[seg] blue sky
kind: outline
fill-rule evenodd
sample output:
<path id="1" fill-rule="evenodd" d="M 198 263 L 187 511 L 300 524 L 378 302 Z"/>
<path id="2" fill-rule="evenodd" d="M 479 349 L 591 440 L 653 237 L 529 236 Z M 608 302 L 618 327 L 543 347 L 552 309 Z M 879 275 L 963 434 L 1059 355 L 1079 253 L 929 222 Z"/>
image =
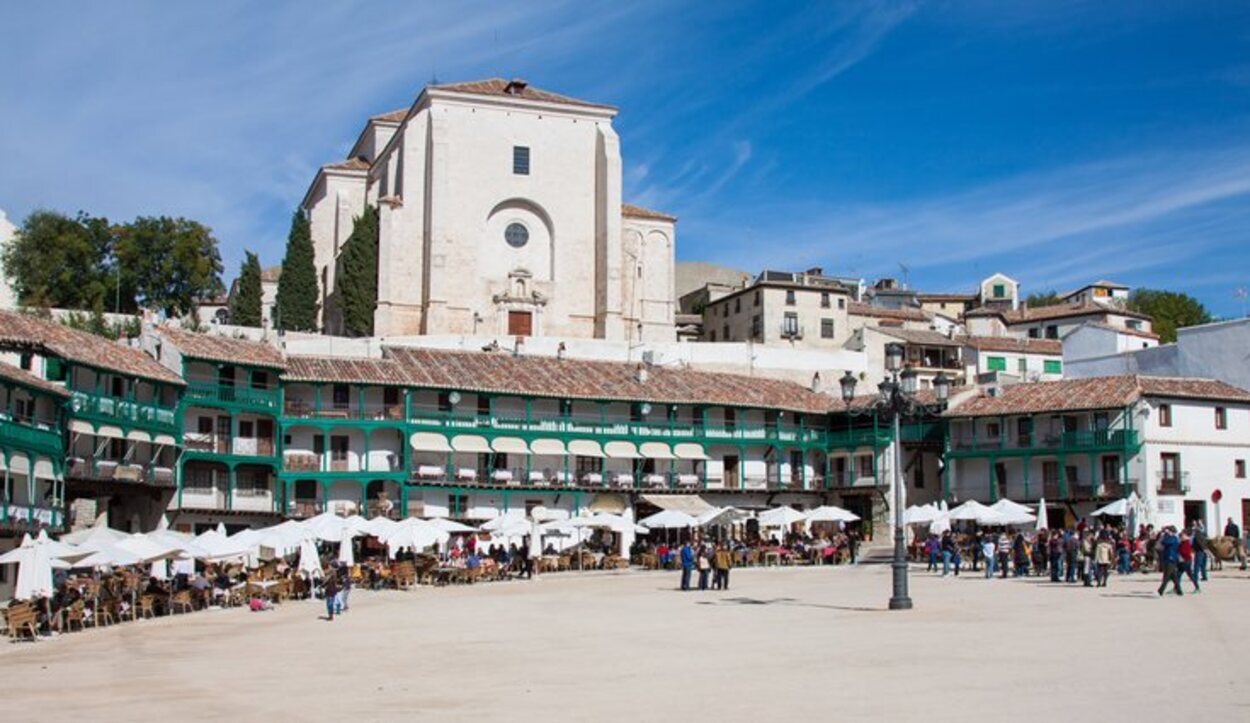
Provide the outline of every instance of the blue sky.
<path id="1" fill-rule="evenodd" d="M 627 200 L 678 214 L 678 256 L 752 269 L 821 266 L 832 273 L 895 276 L 906 262 L 913 287 L 962 291 L 996 269 L 1016 276 L 1028 290 L 1066 289 L 1097 278 L 1189 291 L 1222 316 L 1241 314 L 1233 292 L 1250 281 L 1250 3 L 1047 2 L 779 3 L 698 2 L 350 3 L 6 3 L 0 16 L 0 205 L 15 222 L 39 206 L 126 219 L 141 214 L 184 214 L 213 226 L 232 277 L 245 248 L 257 250 L 266 264 L 279 262 L 290 216 L 320 164 L 342 158 L 368 115 L 408 105 L 425 82 L 520 76 L 540 87 L 618 106 Z"/>

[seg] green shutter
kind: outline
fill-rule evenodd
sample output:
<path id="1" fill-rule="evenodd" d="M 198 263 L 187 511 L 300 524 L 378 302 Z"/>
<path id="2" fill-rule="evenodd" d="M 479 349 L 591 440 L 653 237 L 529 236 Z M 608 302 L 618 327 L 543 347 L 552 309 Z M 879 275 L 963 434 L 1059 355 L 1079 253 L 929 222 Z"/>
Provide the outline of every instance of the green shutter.
<path id="1" fill-rule="evenodd" d="M 993 294 L 995 298 L 1002 298 L 1006 296 L 1005 289 L 1005 285 L 1001 284 L 995 284 L 993 287 Z"/>
<path id="2" fill-rule="evenodd" d="M 1048 374 L 1062 374 L 1062 362 L 1058 360 L 1044 360 L 1044 372 Z"/>
<path id="3" fill-rule="evenodd" d="M 989 371 L 1006 371 L 1007 366 L 1005 357 L 991 356 L 987 358 L 987 367 Z"/>
<path id="4" fill-rule="evenodd" d="M 51 381 L 63 381 L 65 378 L 65 368 L 61 359 L 53 357 L 49 357 L 46 361 L 46 378 Z"/>

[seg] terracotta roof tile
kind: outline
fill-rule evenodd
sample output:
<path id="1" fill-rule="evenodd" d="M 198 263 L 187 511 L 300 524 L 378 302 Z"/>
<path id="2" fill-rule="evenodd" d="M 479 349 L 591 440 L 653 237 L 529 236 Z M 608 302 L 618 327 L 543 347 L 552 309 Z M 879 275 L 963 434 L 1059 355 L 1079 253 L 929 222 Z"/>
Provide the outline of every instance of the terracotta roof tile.
<path id="1" fill-rule="evenodd" d="M 626 217 L 630 217 L 675 222 L 678 218 L 669 214 L 644 208 L 636 205 L 623 203 L 621 207 L 622 215 Z"/>
<path id="2" fill-rule="evenodd" d="M 196 333 L 164 326 L 160 332 L 167 342 L 176 347 L 183 356 L 214 362 L 280 369 L 285 368 L 285 361 L 282 354 L 270 344 L 262 342 L 238 339 L 207 333 Z"/>
<path id="3" fill-rule="evenodd" d="M 963 343 L 957 338 L 952 338 L 935 330 L 919 330 L 890 327 L 880 327 L 875 330 L 886 335 L 903 341 L 910 344 L 945 347 L 961 347 Z"/>
<path id="4" fill-rule="evenodd" d="M 992 397 L 985 393 L 960 405 L 945 414 L 950 417 L 994 416 L 1089 410 L 1114 409 L 1126 406 L 1145 396 L 1250 402 L 1250 392 L 1218 381 L 1204 379 L 1151 377 L 1127 375 L 1017 384 L 1002 387 L 997 396 Z"/>
<path id="5" fill-rule="evenodd" d="M 505 352 L 467 352 L 404 348 L 386 348 L 384 355 L 404 367 L 411 385 L 416 386 L 547 397 L 635 401 L 678 404 L 706 404 L 779 409 L 806 412 L 824 412 L 829 408 L 830 398 L 793 382 L 667 367 L 648 367 L 646 382 L 636 381 L 636 364 L 529 356 L 515 357 Z"/>
<path id="6" fill-rule="evenodd" d="M 279 281 L 282 273 L 282 266 L 279 264 L 262 269 L 261 276 L 262 282 L 270 282 L 275 283 Z"/>
<path id="7" fill-rule="evenodd" d="M 1062 343 L 1057 340 L 991 336 L 966 336 L 961 338 L 964 346 L 983 351 L 990 351 L 1056 355 L 1062 355 Z"/>
<path id="8" fill-rule="evenodd" d="M 511 97 L 518 97 L 528 100 L 583 107 L 616 110 L 613 106 L 593 103 L 557 94 L 531 86 L 522 81 L 511 81 L 499 77 L 482 80 L 448 84 L 430 85 L 431 89 L 449 92 L 479 95 L 489 95 Z M 513 85 L 513 92 L 509 92 L 509 86 L 514 82 L 519 83 L 519 91 Z"/>
<path id="9" fill-rule="evenodd" d="M 286 368 L 282 375 L 283 382 L 332 382 L 361 384 L 402 386 L 408 384 L 408 376 L 405 369 L 393 361 L 386 359 L 331 357 L 292 355 L 286 358 Z"/>
<path id="10" fill-rule="evenodd" d="M 928 321 L 932 318 L 930 314 L 918 309 L 898 309 L 873 306 L 859 302 L 850 302 L 848 306 L 848 313 L 852 315 L 903 321 Z"/>
<path id="11" fill-rule="evenodd" d="M 61 385 L 50 382 L 22 369 L 6 363 L 0 363 L 0 378 L 16 384 L 67 399 L 71 396 L 70 392 Z"/>
<path id="12" fill-rule="evenodd" d="M 141 351 L 95 335 L 75 330 L 55 322 L 16 312 L 0 311 L 0 346 L 32 349 L 76 363 L 121 374 L 179 386 L 185 384 L 180 377 Z"/>
<path id="13" fill-rule="evenodd" d="M 1027 323 L 1037 321 L 1093 315 L 1117 315 L 1149 320 L 1149 316 L 1118 307 L 1111 307 L 1092 302 L 1074 302 L 1038 307 L 1015 309 L 1017 310 L 985 308 L 971 310 L 964 315 L 969 317 L 999 315 L 1009 324 Z"/>

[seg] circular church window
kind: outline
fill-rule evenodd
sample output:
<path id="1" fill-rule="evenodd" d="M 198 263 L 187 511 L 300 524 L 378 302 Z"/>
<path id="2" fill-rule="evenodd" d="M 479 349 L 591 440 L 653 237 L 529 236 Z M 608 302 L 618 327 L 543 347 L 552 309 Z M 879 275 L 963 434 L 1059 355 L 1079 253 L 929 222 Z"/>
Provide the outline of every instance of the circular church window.
<path id="1" fill-rule="evenodd" d="M 528 230 L 523 224 L 514 222 L 508 225 L 505 230 L 504 236 L 507 243 L 514 248 L 520 248 L 526 245 L 529 238 L 529 234 Z"/>

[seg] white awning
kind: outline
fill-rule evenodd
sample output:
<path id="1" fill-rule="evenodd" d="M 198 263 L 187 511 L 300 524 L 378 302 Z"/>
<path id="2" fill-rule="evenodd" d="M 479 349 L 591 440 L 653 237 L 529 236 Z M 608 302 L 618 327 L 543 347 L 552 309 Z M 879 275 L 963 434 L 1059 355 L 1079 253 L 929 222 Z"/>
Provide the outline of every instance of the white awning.
<path id="1" fill-rule="evenodd" d="M 102 425 L 92 433 L 97 436 L 120 439 L 125 439 L 125 435 L 119 427 L 108 425 Z"/>
<path id="2" fill-rule="evenodd" d="M 641 459 L 636 447 L 631 442 L 616 441 L 610 441 L 605 445 L 604 450 L 608 457 L 618 459 Z"/>
<path id="3" fill-rule="evenodd" d="M 440 434 L 427 432 L 416 432 L 410 438 L 410 443 L 414 450 L 418 451 L 441 452 L 451 452 L 452 448 L 446 437 Z"/>
<path id="4" fill-rule="evenodd" d="M 483 453 L 489 453 L 491 449 L 485 438 L 477 435 L 461 435 L 454 437 L 451 441 L 451 445 L 454 451 L 460 452 Z"/>
<path id="5" fill-rule="evenodd" d="M 9 457 L 9 471 L 14 474 L 28 474 L 30 470 L 30 466 L 29 459 L 24 455 L 17 455 Z"/>
<path id="6" fill-rule="evenodd" d="M 542 455 L 564 456 L 568 454 L 563 443 L 559 440 L 553 439 L 536 439 L 529 444 L 533 454 Z"/>
<path id="7" fill-rule="evenodd" d="M 125 435 L 127 440 L 139 442 L 151 442 L 151 436 L 146 432 L 136 430 L 132 430 Z"/>
<path id="8" fill-rule="evenodd" d="M 611 493 L 598 493 L 592 499 L 588 506 L 588 510 L 593 513 L 598 513 L 621 514 L 627 509 L 628 505 L 626 499 L 623 495 Z"/>
<path id="9" fill-rule="evenodd" d="M 71 420 L 69 423 L 69 429 L 71 432 L 85 434 L 95 434 L 95 431 L 93 427 L 90 423 L 80 420 Z"/>
<path id="10" fill-rule="evenodd" d="M 52 461 L 46 457 L 41 457 L 36 460 L 33 475 L 36 479 L 55 480 L 56 476 Z"/>
<path id="11" fill-rule="evenodd" d="M 606 457 L 598 442 L 590 440 L 571 440 L 568 445 L 568 449 L 570 454 L 578 456 L 601 458 Z"/>
<path id="12" fill-rule="evenodd" d="M 177 446 L 177 441 L 173 436 L 165 434 L 157 434 L 153 440 L 154 444 L 169 446 Z"/>
<path id="13" fill-rule="evenodd" d="M 642 494 L 639 498 L 663 510 L 676 510 L 696 517 L 715 508 L 715 507 L 697 495 L 664 495 Z"/>
<path id="14" fill-rule="evenodd" d="M 526 455 L 530 454 L 530 450 L 523 439 L 514 437 L 499 437 L 492 440 L 492 447 L 496 452 L 512 454 L 522 454 Z"/>
<path id="15" fill-rule="evenodd" d="M 678 443 L 673 450 L 676 457 L 680 459 L 693 460 L 705 460 L 709 459 L 701 445 L 694 443 Z"/>
<path id="16" fill-rule="evenodd" d="M 674 456 L 668 445 L 660 442 L 643 442 L 640 447 L 640 451 L 643 457 L 651 459 L 673 459 Z"/>

